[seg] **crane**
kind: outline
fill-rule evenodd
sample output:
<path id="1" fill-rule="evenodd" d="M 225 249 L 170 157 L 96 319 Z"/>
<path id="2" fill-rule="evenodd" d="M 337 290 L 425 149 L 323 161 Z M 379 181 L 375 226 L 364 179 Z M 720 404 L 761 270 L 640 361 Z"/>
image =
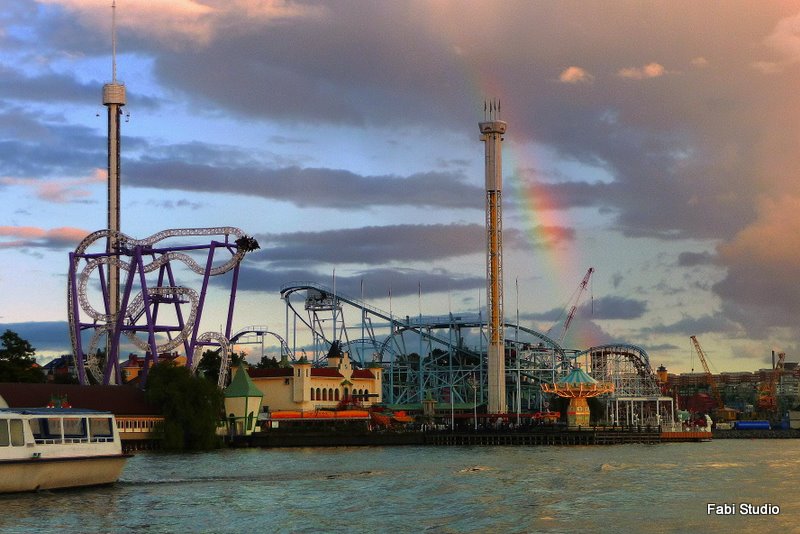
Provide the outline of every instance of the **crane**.
<path id="1" fill-rule="evenodd" d="M 708 365 L 706 356 L 697 339 L 693 334 L 690 338 L 700 361 L 704 369 L 705 375 L 715 401 L 717 405 L 717 412 L 724 416 L 728 415 L 720 394 L 715 381 Z"/>
<path id="2" fill-rule="evenodd" d="M 778 409 L 776 391 L 777 381 L 784 367 L 785 353 L 780 351 L 779 356 L 774 368 L 770 374 L 769 380 L 766 384 L 762 384 L 759 390 L 758 407 L 763 410 L 769 412 L 774 412 Z"/>
<path id="3" fill-rule="evenodd" d="M 570 302 L 573 305 L 569 308 L 569 312 L 565 321 L 558 339 L 559 346 L 565 338 L 568 329 L 577 311 L 577 308 L 581 297 L 586 288 L 589 283 L 591 277 L 595 270 L 593 267 L 590 267 L 584 277 Z"/>

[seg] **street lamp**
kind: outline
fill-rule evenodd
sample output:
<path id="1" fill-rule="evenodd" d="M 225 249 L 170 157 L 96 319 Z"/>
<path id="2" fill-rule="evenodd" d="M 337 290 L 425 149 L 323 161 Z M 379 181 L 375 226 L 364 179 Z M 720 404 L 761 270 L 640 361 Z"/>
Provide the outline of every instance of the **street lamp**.
<path id="1" fill-rule="evenodd" d="M 477 417 L 477 383 L 475 379 L 474 375 L 471 375 L 468 381 L 469 385 L 473 388 L 473 409 L 474 429 L 477 433 L 478 428 Z"/>

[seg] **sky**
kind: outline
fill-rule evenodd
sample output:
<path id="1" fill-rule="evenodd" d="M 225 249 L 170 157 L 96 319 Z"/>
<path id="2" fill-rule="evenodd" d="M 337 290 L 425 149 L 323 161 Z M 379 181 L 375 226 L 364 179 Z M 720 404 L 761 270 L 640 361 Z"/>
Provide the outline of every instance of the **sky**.
<path id="1" fill-rule="evenodd" d="M 498 101 L 508 128 L 503 147 L 504 268 L 506 316 L 543 333 L 555 327 L 590 266 L 595 270 L 565 344 L 578 350 L 609 342 L 636 344 L 672 372 L 700 370 L 688 336 L 697 335 L 715 371 L 753 370 L 769 366 L 771 350 L 786 351 L 788 361 L 797 361 L 800 282 L 800 0 L 736 2 L 468 1 L 117 0 L 117 78 L 128 90 L 122 133 L 122 232 L 139 239 L 166 228 L 237 226 L 262 246 L 243 260 L 234 328 L 263 323 L 282 331 L 286 318 L 279 287 L 296 279 L 329 283 L 335 270 L 337 287 L 380 308 L 404 315 L 435 315 L 485 306 L 485 267 L 483 146 L 477 133 L 487 99 Z M 45 357 L 68 351 L 66 296 L 67 257 L 83 236 L 106 226 L 106 118 L 101 86 L 111 80 L 111 9 L 109 0 L 4 0 L 0 26 L 0 326 L 19 332 Z M 224 322 L 224 294 L 216 292 L 207 307 L 210 321 Z"/>

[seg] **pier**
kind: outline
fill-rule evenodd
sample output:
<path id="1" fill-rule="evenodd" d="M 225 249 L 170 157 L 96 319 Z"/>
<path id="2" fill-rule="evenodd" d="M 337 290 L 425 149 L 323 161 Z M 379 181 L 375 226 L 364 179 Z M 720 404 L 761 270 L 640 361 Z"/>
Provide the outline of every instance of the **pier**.
<path id="1" fill-rule="evenodd" d="M 411 445 L 452 446 L 520 446 L 555 445 L 611 445 L 631 443 L 656 444 L 664 441 L 658 428 L 648 427 L 592 427 L 584 429 L 547 429 L 531 431 L 505 431 L 495 432 L 489 431 L 467 432 L 463 431 L 403 432 L 328 433 L 324 432 L 256 432 L 248 436 L 234 436 L 229 444 L 234 447 L 315 447 L 338 446 L 388 446 Z"/>

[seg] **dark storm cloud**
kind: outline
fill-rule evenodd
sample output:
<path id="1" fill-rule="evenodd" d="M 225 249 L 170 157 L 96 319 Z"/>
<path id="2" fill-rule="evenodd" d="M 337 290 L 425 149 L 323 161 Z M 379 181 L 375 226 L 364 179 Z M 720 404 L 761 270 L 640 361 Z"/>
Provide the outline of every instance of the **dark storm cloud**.
<path id="1" fill-rule="evenodd" d="M 678 259 L 678 266 L 683 267 L 691 267 L 703 265 L 712 265 L 716 262 L 715 256 L 707 252 L 698 253 L 690 252 L 684 252 L 679 254 Z"/>
<path id="2" fill-rule="evenodd" d="M 480 289 L 485 287 L 485 279 L 481 277 L 468 277 L 439 270 L 428 272 L 410 269 L 379 268 L 353 274 L 336 273 L 336 293 L 358 299 L 362 295 L 367 299 L 388 298 L 390 292 L 393 297 L 416 295 L 421 291 L 422 295 L 434 293 L 445 293 L 449 291 Z M 326 273 L 316 270 L 263 268 L 248 266 L 242 266 L 239 277 L 238 289 L 246 291 L 256 291 L 276 294 L 285 286 L 311 282 L 332 289 L 333 285 L 333 272 Z"/>
<path id="3" fill-rule="evenodd" d="M 707 315 L 699 317 L 685 317 L 680 320 L 670 324 L 664 324 L 651 327 L 642 328 L 642 333 L 663 334 L 676 334 L 688 337 L 692 335 L 699 335 L 710 333 L 726 333 L 732 335 L 738 333 L 738 324 L 727 317 L 726 314 L 721 313 L 713 315 Z"/>
<path id="4" fill-rule="evenodd" d="M 98 162 L 105 162 L 105 139 L 91 129 L 81 126 L 35 120 L 31 114 L 14 110 L 4 112 L 0 111 L 0 176 L 35 177 L 57 175 L 82 175 L 99 166 Z"/>
<path id="5" fill-rule="evenodd" d="M 396 261 L 407 262 L 430 261 L 474 254 L 483 254 L 485 250 L 485 228 L 479 225 L 395 225 L 333 230 L 328 231 L 257 235 L 261 250 L 248 257 L 255 261 L 263 260 L 275 263 L 319 262 L 337 264 L 384 264 Z M 523 242 L 520 232 L 506 229 L 505 236 L 508 247 L 521 246 Z"/>
<path id="6" fill-rule="evenodd" d="M 48 103 L 58 102 L 86 104 L 99 104 L 102 87 L 98 84 L 84 84 L 77 81 L 74 77 L 53 72 L 37 76 L 29 76 L 6 65 L 0 64 L 0 93 L 6 99 L 18 101 Z"/>
<path id="7" fill-rule="evenodd" d="M 129 186 L 209 192 L 227 192 L 290 202 L 301 207 L 329 207 L 337 209 L 364 209 L 376 206 L 393 206 L 402 205 L 481 209 L 484 192 L 482 188 L 466 184 L 461 174 L 431 173 L 419 173 L 404 177 L 390 175 L 378 176 L 364 176 L 345 170 L 335 169 L 288 167 L 277 169 L 253 167 L 223 167 L 193 164 L 182 161 L 152 161 L 144 159 L 128 163 L 126 167 Z"/>
<path id="8" fill-rule="evenodd" d="M 647 305 L 645 301 L 609 296 L 585 302 L 578 307 L 575 317 L 587 320 L 631 320 L 641 318 L 647 310 Z M 544 312 L 522 314 L 521 318 L 528 320 L 550 322 L 560 321 L 566 318 L 570 310 L 554 308 Z"/>
<path id="9" fill-rule="evenodd" d="M 759 117 L 751 109 L 771 106 L 765 101 L 743 103 L 739 93 L 756 84 L 748 61 L 716 58 L 738 81 L 719 90 L 720 67 L 692 71 L 691 58 L 725 44 L 725 38 L 691 35 L 676 48 L 675 36 L 686 21 L 675 18 L 672 9 L 652 7 L 647 18 L 663 27 L 657 32 L 632 22 L 619 10 L 604 11 L 588 5 L 575 12 L 564 6 L 541 10 L 528 3 L 506 4 L 490 16 L 505 32 L 481 32 L 477 9 L 465 9 L 443 22 L 445 9 L 435 9 L 427 22 L 405 4 L 336 3 L 327 7 L 322 17 L 299 18 L 258 31 L 255 26 L 215 37 L 214 46 L 158 53 L 155 70 L 165 85 L 184 90 L 189 98 L 198 98 L 251 117 L 298 120 L 308 123 L 393 125 L 410 122 L 464 128 L 474 122 L 479 102 L 474 101 L 465 72 L 466 65 L 503 84 L 510 138 L 536 141 L 552 147 L 560 156 L 606 169 L 616 180 L 615 184 L 577 183 L 545 185 L 560 208 L 595 206 L 614 210 L 618 230 L 629 236 L 667 239 L 730 236 L 755 216 L 750 200 L 756 186 L 748 179 L 756 169 L 739 155 L 757 140 L 745 130 L 746 121 Z M 573 60 L 597 76 L 592 86 L 574 87 L 556 82 L 559 73 Z M 657 79 L 624 79 L 615 74 L 624 66 L 647 64 L 655 59 L 669 63 Z M 572 32 L 580 22 L 608 21 L 589 36 Z M 768 34 L 768 16 L 762 15 L 758 29 L 741 28 L 754 38 Z M 624 34 L 643 43 L 634 58 L 618 36 Z M 711 8 L 695 8 L 693 20 L 711 20 L 719 15 Z M 538 31 L 517 31 L 528 24 L 526 14 L 536 13 Z M 567 47 L 555 54 L 551 42 L 561 42 Z M 737 184 L 737 195 L 730 195 L 730 183 Z"/>
<path id="10" fill-rule="evenodd" d="M 647 303 L 644 301 L 613 296 L 608 296 L 586 302 L 579 307 L 579 313 L 585 317 L 590 317 L 596 320 L 629 320 L 641 318 L 645 313 L 647 309 Z"/>

